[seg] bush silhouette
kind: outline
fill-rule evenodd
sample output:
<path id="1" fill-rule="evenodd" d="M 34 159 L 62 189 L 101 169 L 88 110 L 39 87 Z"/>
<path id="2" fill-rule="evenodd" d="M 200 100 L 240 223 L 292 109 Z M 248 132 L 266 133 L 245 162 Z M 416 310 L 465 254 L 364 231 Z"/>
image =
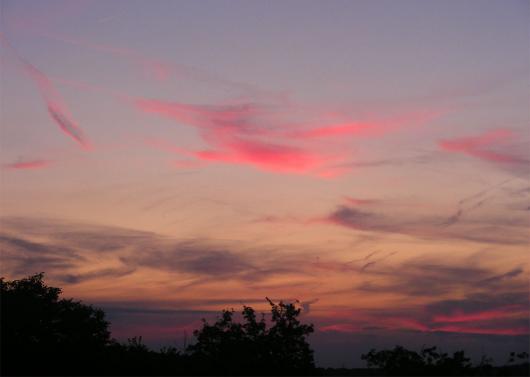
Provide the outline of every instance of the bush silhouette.
<path id="1" fill-rule="evenodd" d="M 469 358 L 466 357 L 464 351 L 458 351 L 454 353 L 452 357 L 445 353 L 441 353 L 437 352 L 437 347 L 423 348 L 419 353 L 407 349 L 401 346 L 396 346 L 393 350 L 387 350 L 377 351 L 373 349 L 368 353 L 361 356 L 361 360 L 366 360 L 368 367 L 374 367 L 379 368 L 384 371 L 386 375 L 394 375 L 398 376 L 405 375 L 469 375 L 472 366 Z M 486 364 L 481 364 L 482 369 L 486 367 Z"/>
<path id="2" fill-rule="evenodd" d="M 75 362 L 86 363 L 96 355 L 100 355 L 110 343 L 110 335 L 103 311 L 73 300 L 59 299 L 61 289 L 46 286 L 43 281 L 43 273 L 19 280 L 9 281 L 0 280 L 1 338 L 2 374 L 41 374 L 43 370 L 52 373 L 60 373 L 61 365 Z"/>
<path id="3" fill-rule="evenodd" d="M 189 346 L 187 350 L 192 358 L 196 360 L 198 365 L 203 365 L 203 372 L 213 371 L 218 374 L 308 374 L 314 370 L 313 352 L 305 338 L 314 331 L 313 325 L 301 324 L 298 318 L 301 310 L 293 304 L 275 303 L 267 298 L 271 308 L 271 326 L 267 328 L 267 323 L 264 315 L 257 321 L 255 310 L 250 307 L 244 306 L 242 313 L 243 323 L 234 321 L 234 310 L 224 310 L 222 315 L 213 325 L 203 320 L 203 328 L 194 332 L 197 339 L 197 343 Z"/>

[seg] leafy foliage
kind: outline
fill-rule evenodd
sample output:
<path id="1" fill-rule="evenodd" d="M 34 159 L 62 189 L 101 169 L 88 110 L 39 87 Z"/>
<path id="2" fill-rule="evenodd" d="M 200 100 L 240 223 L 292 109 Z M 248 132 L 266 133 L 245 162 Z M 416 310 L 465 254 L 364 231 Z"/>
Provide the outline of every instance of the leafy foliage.
<path id="1" fill-rule="evenodd" d="M 193 358 L 199 360 L 199 365 L 203 365 L 204 371 L 216 371 L 220 374 L 306 374 L 314 370 L 313 352 L 305 338 L 314 331 L 313 325 L 301 324 L 298 318 L 301 310 L 293 304 L 275 303 L 267 299 L 271 306 L 271 326 L 267 328 L 267 323 L 263 314 L 258 321 L 255 311 L 250 307 L 244 306 L 242 313 L 243 323 L 234 321 L 234 311 L 224 310 L 222 315 L 213 325 L 204 321 L 202 329 L 193 332 L 197 339 L 197 343 L 188 347 L 188 351 Z"/>
<path id="2" fill-rule="evenodd" d="M 73 300 L 58 299 L 62 289 L 46 286 L 43 281 L 43 273 L 19 280 L 9 281 L 0 280 L 0 295 L 2 346 L 2 369 L 9 374 L 22 370 L 28 374 L 39 374 L 41 370 L 54 370 L 58 364 L 58 360 L 66 358 L 70 360 L 74 357 L 80 361 L 101 353 L 110 342 L 110 335 L 103 311 Z M 33 360 L 29 364 L 26 360 Z"/>
<path id="3" fill-rule="evenodd" d="M 396 346 L 393 350 L 387 350 L 377 351 L 373 349 L 369 352 L 361 356 L 361 360 L 366 360 L 368 367 L 376 367 L 382 369 L 387 375 L 469 375 L 472 365 L 469 358 L 465 356 L 465 351 L 457 351 L 451 357 L 446 353 L 441 353 L 437 351 L 437 347 L 423 348 L 419 353 L 414 351 L 409 350 L 401 346 Z"/>

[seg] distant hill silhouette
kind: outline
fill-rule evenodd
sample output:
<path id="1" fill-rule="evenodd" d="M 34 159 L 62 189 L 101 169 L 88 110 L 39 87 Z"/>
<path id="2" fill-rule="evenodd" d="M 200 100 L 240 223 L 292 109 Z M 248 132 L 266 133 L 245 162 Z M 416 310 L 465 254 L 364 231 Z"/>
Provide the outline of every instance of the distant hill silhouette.
<path id="1" fill-rule="evenodd" d="M 299 322 L 300 309 L 293 304 L 275 303 L 267 298 L 271 308 L 271 320 L 266 322 L 263 314 L 258 318 L 253 308 L 243 306 L 241 323 L 234 320 L 234 310 L 224 310 L 214 324 L 203 321 L 203 327 L 193 332 L 197 341 L 181 352 L 173 348 L 164 348 L 158 351 L 151 350 L 143 344 L 141 337 L 133 338 L 124 344 L 111 338 L 104 311 L 74 300 L 59 298 L 62 289 L 46 286 L 43 273 L 10 282 L 0 278 L 1 338 L 1 375 L 257 375 L 469 375 L 508 376 L 529 375 L 528 353 L 511 353 L 509 363 L 502 367 L 493 367 L 486 357 L 475 367 L 461 350 L 451 356 L 437 352 L 437 347 L 425 348 L 419 353 L 397 346 L 393 350 L 371 351 L 361 357 L 369 366 L 361 369 L 329 368 L 316 368 L 307 338 L 314 330 L 313 325 Z"/>

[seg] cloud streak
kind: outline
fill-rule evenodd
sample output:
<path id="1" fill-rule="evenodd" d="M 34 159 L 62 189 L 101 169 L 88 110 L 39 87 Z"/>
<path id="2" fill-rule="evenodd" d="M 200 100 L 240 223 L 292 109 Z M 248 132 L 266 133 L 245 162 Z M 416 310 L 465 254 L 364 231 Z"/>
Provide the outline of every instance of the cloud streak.
<path id="1" fill-rule="evenodd" d="M 325 167 L 333 161 L 339 161 L 343 157 L 279 142 L 274 132 L 259 127 L 255 119 L 260 114 L 264 113 L 264 108 L 253 104 L 247 104 L 223 106 L 214 106 L 194 105 L 172 102 L 140 99 L 135 102 L 136 107 L 143 112 L 152 113 L 169 118 L 180 124 L 188 125 L 197 128 L 202 138 L 212 148 L 201 150 L 190 150 L 168 147 L 166 143 L 151 143 L 151 145 L 161 146 L 165 149 L 207 162 L 216 162 L 241 165 L 250 165 L 262 170 L 283 173 L 307 174 L 321 176 L 327 176 L 333 173 Z"/>
<path id="2" fill-rule="evenodd" d="M 525 159 L 511 154 L 504 150 L 515 137 L 514 133 L 507 129 L 495 129 L 476 136 L 472 136 L 449 139 L 439 141 L 439 145 L 442 150 L 455 153 L 465 154 L 485 161 L 504 164 L 519 164 L 528 162 Z"/>
<path id="3" fill-rule="evenodd" d="M 401 234 L 423 239 L 447 239 L 464 240 L 482 243 L 523 245 L 528 242 L 526 231 L 527 220 L 521 217 L 519 220 L 500 217 L 496 219 L 478 219 L 462 222 L 461 218 L 464 212 L 461 208 L 453 215 L 447 218 L 441 216 L 415 217 L 410 215 L 390 216 L 374 211 L 360 210 L 354 207 L 340 205 L 321 221 L 360 231 L 394 234 Z M 477 206 L 466 209 L 468 211 L 477 207 Z"/>
<path id="4" fill-rule="evenodd" d="M 47 160 L 28 160 L 24 161 L 20 161 L 7 164 L 3 164 L 5 169 L 14 170 L 37 170 L 46 168 L 50 166 L 51 165 L 51 161 Z"/>
<path id="5" fill-rule="evenodd" d="M 78 125 L 71 115 L 70 112 L 61 96 L 49 78 L 45 74 L 19 55 L 3 35 L 0 34 L 0 41 L 10 49 L 18 64 L 26 74 L 33 82 L 36 86 L 45 104 L 50 117 L 55 124 L 60 128 L 62 132 L 79 144 L 84 150 L 91 150 L 91 145 L 83 131 Z"/>

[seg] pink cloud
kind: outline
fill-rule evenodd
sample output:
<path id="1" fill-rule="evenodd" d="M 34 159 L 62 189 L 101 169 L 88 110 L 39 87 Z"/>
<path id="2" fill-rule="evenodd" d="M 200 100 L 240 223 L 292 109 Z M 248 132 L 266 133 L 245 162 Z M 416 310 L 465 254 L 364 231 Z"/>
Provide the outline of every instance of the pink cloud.
<path id="1" fill-rule="evenodd" d="M 345 196 L 344 199 L 347 203 L 355 206 L 359 206 L 375 204 L 379 202 L 379 200 L 371 199 L 362 199 Z"/>
<path id="2" fill-rule="evenodd" d="M 473 312 L 469 312 L 455 311 L 454 313 L 447 315 L 435 315 L 432 320 L 433 322 L 452 323 L 474 322 L 478 321 L 482 321 L 500 318 L 511 317 L 515 315 L 521 314 L 522 308 L 515 306 L 510 306 L 504 308 Z"/>
<path id="3" fill-rule="evenodd" d="M 253 104 L 223 105 L 197 105 L 165 101 L 146 99 L 136 99 L 134 102 L 135 107 L 140 110 L 147 113 L 157 114 L 173 120 L 182 124 L 202 128 L 209 128 L 216 129 L 216 132 L 237 132 L 241 133 L 247 131 L 252 127 L 251 118 L 259 113 L 259 107 Z"/>
<path id="4" fill-rule="evenodd" d="M 441 140 L 439 143 L 440 148 L 449 152 L 461 153 L 484 160 L 492 162 L 505 163 L 518 163 L 523 160 L 506 152 L 498 151 L 499 148 L 506 147 L 508 142 L 512 140 L 515 136 L 512 131 L 505 129 L 498 129 L 485 132 L 481 135 Z"/>
<path id="5" fill-rule="evenodd" d="M 224 162 L 253 165 L 262 169 L 278 172 L 307 173 L 319 168 L 326 162 L 326 158 L 317 154 L 312 153 L 299 148 L 278 144 L 234 138 L 233 140 L 226 140 L 222 146 L 226 150 L 222 151 L 217 151 L 209 150 L 196 152 L 196 156 L 202 160 Z"/>
<path id="6" fill-rule="evenodd" d="M 194 151 L 185 150 L 181 148 L 164 146 L 159 143 L 150 143 L 151 146 L 160 147 L 165 150 L 170 152 L 193 156 L 199 160 L 206 162 L 225 163 L 252 166 L 261 170 L 271 171 L 279 173 L 312 174 L 322 176 L 325 172 L 319 172 L 320 168 L 330 161 L 328 157 L 302 149 L 285 145 L 269 143 L 255 140 L 251 140 L 234 137 L 229 140 L 217 140 L 218 148 Z"/>
<path id="7" fill-rule="evenodd" d="M 335 173 L 325 166 L 334 161 L 340 160 L 339 156 L 288 144 L 283 141 L 277 141 L 274 133 L 259 127 L 254 123 L 254 119 L 261 111 L 261 107 L 251 104 L 212 106 L 183 104 L 183 103 L 139 99 L 133 102 L 137 108 L 144 112 L 157 114 L 183 124 L 197 128 L 202 138 L 211 147 L 207 149 L 191 151 L 169 146 L 165 143 L 150 142 L 151 145 L 169 151 L 195 157 L 202 161 L 246 165 L 252 166 L 259 169 L 281 173 L 308 174 L 319 176 L 328 176 Z M 267 136 L 267 140 L 262 139 Z"/>
<path id="8" fill-rule="evenodd" d="M 390 118 L 377 120 L 377 121 L 362 122 L 342 121 L 344 122 L 332 123 L 324 126 L 289 132 L 286 133 L 287 136 L 304 140 L 325 138 L 350 136 L 363 137 L 381 137 L 391 132 L 395 132 L 404 128 L 419 126 L 441 114 L 439 111 L 432 111 L 427 110 L 408 113 Z"/>
<path id="9" fill-rule="evenodd" d="M 320 327 L 318 330 L 322 332 L 331 332 L 350 333 L 357 333 L 361 331 L 360 327 L 356 325 L 347 323 L 341 323 L 337 324 L 334 324 Z"/>
<path id="10" fill-rule="evenodd" d="M 360 322 L 352 323 L 345 322 L 327 325 L 320 327 L 319 330 L 325 332 L 332 331 L 346 333 L 357 333 L 363 331 L 364 328 L 370 327 L 383 328 L 386 330 L 414 330 L 424 332 L 431 331 L 429 327 L 419 321 L 412 318 L 391 317 L 375 319 L 373 316 L 359 315 L 359 313 L 355 316 L 359 317 Z"/>
<path id="11" fill-rule="evenodd" d="M 50 165 L 50 161 L 44 160 L 32 160 L 28 161 L 22 161 L 14 163 L 4 165 L 5 168 L 15 170 L 31 170 L 42 169 L 47 167 Z"/>
<path id="12" fill-rule="evenodd" d="M 426 332 L 430 331 L 430 328 L 425 324 L 420 321 L 413 318 L 397 317 L 392 318 L 392 317 L 382 322 L 389 324 L 389 327 L 395 329 L 404 329 L 415 330 L 419 331 Z"/>
<path id="13" fill-rule="evenodd" d="M 372 136 L 381 135 L 384 133 L 384 129 L 381 125 L 365 123 L 347 123 L 345 124 L 341 124 L 315 128 L 307 130 L 297 131 L 290 133 L 290 136 L 303 139 L 321 138 L 330 137 L 336 137 L 348 135 L 367 136 Z"/>
<path id="14" fill-rule="evenodd" d="M 530 329 L 527 327 L 503 328 L 486 328 L 469 326 L 459 325 L 449 325 L 445 326 L 439 327 L 433 329 L 432 331 L 436 331 L 457 333 L 474 334 L 497 335 L 526 335 L 530 333 Z"/>
<path id="15" fill-rule="evenodd" d="M 315 128 L 306 135 L 301 131 L 285 131 L 287 123 L 277 117 L 287 116 L 284 109 L 275 107 L 273 111 L 267 106 L 250 102 L 234 104 L 210 105 L 200 105 L 143 98 L 134 98 L 122 93 L 90 86 L 88 89 L 103 90 L 125 101 L 143 113 L 153 114 L 172 120 L 180 125 L 196 128 L 207 147 L 193 150 L 166 145 L 167 143 L 149 142 L 150 146 L 173 153 L 178 153 L 208 163 L 221 163 L 252 166 L 257 169 L 281 173 L 309 175 L 325 179 L 340 176 L 352 169 L 342 165 L 351 149 L 343 148 L 342 153 L 336 143 L 329 143 L 320 136 L 359 132 L 375 136 L 405 124 L 414 125 L 423 120 L 433 116 L 433 112 L 420 112 L 416 114 L 397 117 L 393 120 L 387 120 L 380 125 L 370 124 L 351 124 L 334 127 Z M 193 163 L 180 161 L 174 166 L 185 167 L 193 165 Z M 72 84 L 86 89 L 86 85 Z"/>
<path id="16" fill-rule="evenodd" d="M 45 102 L 50 117 L 62 131 L 64 133 L 75 141 L 83 148 L 89 150 L 91 147 L 89 142 L 85 136 L 83 131 L 77 124 L 71 115 L 61 96 L 49 78 L 42 72 L 33 65 L 18 55 L 18 54 L 8 41 L 0 34 L 0 39 L 10 50 L 23 70 L 36 85 L 44 102 Z"/>
<path id="17" fill-rule="evenodd" d="M 423 332 L 445 332 L 467 334 L 502 335 L 510 336 L 517 335 L 526 335 L 530 333 L 530 329 L 524 326 L 514 327 L 499 327 L 477 326 L 457 324 L 451 324 L 440 326 L 430 326 L 412 318 L 384 318 L 374 323 L 373 319 L 366 322 L 366 326 L 361 323 L 339 323 L 326 325 L 319 327 L 319 331 L 326 332 L 357 333 L 361 332 L 365 327 L 370 326 L 384 329 L 387 331 L 392 330 L 396 331 L 405 330 L 413 330 Z"/>

